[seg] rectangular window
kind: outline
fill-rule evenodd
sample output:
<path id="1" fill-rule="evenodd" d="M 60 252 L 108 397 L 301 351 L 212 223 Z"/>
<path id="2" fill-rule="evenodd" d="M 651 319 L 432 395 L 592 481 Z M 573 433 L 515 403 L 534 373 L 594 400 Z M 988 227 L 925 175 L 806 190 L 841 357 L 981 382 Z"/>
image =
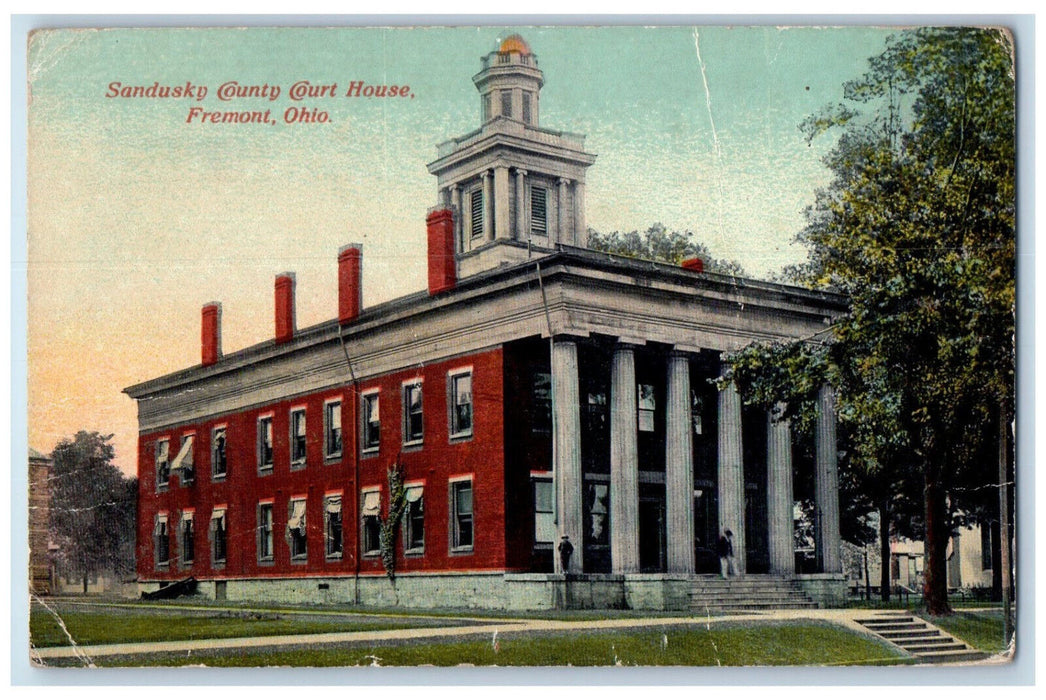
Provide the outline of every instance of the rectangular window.
<path id="1" fill-rule="evenodd" d="M 470 192 L 470 231 L 472 239 L 482 237 L 483 233 L 483 225 L 484 203 L 483 191 L 480 187 Z"/>
<path id="2" fill-rule="evenodd" d="M 325 428 L 325 453 L 326 457 L 331 458 L 340 457 L 342 452 L 341 402 L 342 401 L 330 401 L 325 404 L 325 418 L 324 422 Z"/>
<path id="3" fill-rule="evenodd" d="M 170 471 L 179 475 L 180 484 L 184 486 L 192 485 L 194 477 L 194 435 L 190 434 L 182 437 L 179 452 L 171 464 Z"/>
<path id="4" fill-rule="evenodd" d="M 272 415 L 258 418 L 257 452 L 259 473 L 273 470 L 273 420 Z"/>
<path id="5" fill-rule="evenodd" d="M 343 553 L 342 495 L 328 495 L 325 499 L 324 505 L 325 519 L 325 554 L 328 559 L 341 558 Z"/>
<path id="6" fill-rule="evenodd" d="M 423 441 L 423 416 L 422 385 L 420 380 L 403 385 L 403 411 L 404 423 L 403 441 L 405 445 L 416 444 Z"/>
<path id="7" fill-rule="evenodd" d="M 551 374 L 543 372 L 538 372 L 533 375 L 533 392 L 532 396 L 533 402 L 533 420 L 532 431 L 537 432 L 551 432 L 552 416 Z"/>
<path id="8" fill-rule="evenodd" d="M 510 90 L 504 90 L 500 92 L 501 110 L 501 114 L 506 117 L 512 117 L 512 95 Z"/>
<path id="9" fill-rule="evenodd" d="M 192 565 L 194 558 L 194 513 L 191 511 L 184 511 L 182 516 L 181 539 L 181 557 L 183 565 Z"/>
<path id="10" fill-rule="evenodd" d="M 981 539 L 981 562 L 982 570 L 991 570 L 993 567 L 993 561 L 992 556 L 993 554 L 991 532 L 991 525 L 987 522 L 980 525 Z"/>
<path id="11" fill-rule="evenodd" d="M 531 101 L 532 97 L 530 92 L 526 91 L 522 91 L 522 120 L 527 124 L 533 124 L 532 115 L 532 106 Z"/>
<path id="12" fill-rule="evenodd" d="M 364 555 L 373 556 L 380 554 L 380 490 L 370 490 L 362 493 L 361 515 L 362 519 L 362 551 Z"/>
<path id="13" fill-rule="evenodd" d="M 423 485 L 413 485 L 406 488 L 406 497 L 407 505 L 404 517 L 405 535 L 405 548 L 408 553 L 421 553 L 424 549 L 424 510 Z"/>
<path id="14" fill-rule="evenodd" d="M 547 208 L 547 189 L 540 187 L 531 187 L 531 233 L 535 235 L 547 236 L 548 231 Z"/>
<path id="15" fill-rule="evenodd" d="M 638 401 L 638 430 L 644 432 L 653 432 L 655 429 L 655 416 L 656 404 L 653 385 L 643 384 L 637 385 Z"/>
<path id="16" fill-rule="evenodd" d="M 362 395 L 363 439 L 363 451 L 378 451 L 380 443 L 379 393 L 375 392 Z"/>
<path id="17" fill-rule="evenodd" d="M 156 442 L 156 456 L 155 460 L 156 466 L 156 478 L 158 487 L 164 487 L 168 485 L 170 472 L 169 451 L 169 440 L 164 439 Z"/>
<path id="18" fill-rule="evenodd" d="M 451 438 L 471 436 L 473 428 L 473 406 L 472 373 L 468 370 L 449 374 L 450 394 L 450 415 L 451 419 L 450 434 Z"/>
<path id="19" fill-rule="evenodd" d="M 287 527 L 292 560 L 303 560 L 307 558 L 306 499 L 297 497 L 289 502 Z"/>
<path id="20" fill-rule="evenodd" d="M 488 93 L 483 95 L 482 102 L 482 122 L 484 123 L 491 119 L 491 97 L 490 93 Z"/>
<path id="21" fill-rule="evenodd" d="M 170 542 L 170 534 L 168 524 L 168 517 L 166 513 L 158 513 L 154 533 L 154 546 L 155 558 L 157 567 L 165 567 L 169 565 Z"/>
<path id="22" fill-rule="evenodd" d="M 273 503 L 260 503 L 258 509 L 258 556 L 260 561 L 273 561 Z"/>
<path id="23" fill-rule="evenodd" d="M 553 504 L 553 482 L 549 479 L 533 479 L 534 514 L 534 544 L 552 545 L 555 540 L 555 530 Z"/>
<path id="24" fill-rule="evenodd" d="M 473 548 L 473 492 L 471 479 L 451 482 L 451 505 L 453 533 L 452 546 L 454 550 L 469 550 Z"/>
<path id="25" fill-rule="evenodd" d="M 226 442 L 226 427 L 222 426 L 213 429 L 212 434 L 211 446 L 212 464 L 212 478 L 217 479 L 224 479 L 227 473 Z"/>
<path id="26" fill-rule="evenodd" d="M 212 564 L 217 566 L 225 564 L 227 553 L 227 531 L 226 510 L 223 508 L 215 508 L 212 512 L 211 524 Z"/>
<path id="27" fill-rule="evenodd" d="M 306 418 L 305 409 L 296 409 L 291 411 L 290 416 L 290 456 L 292 465 L 303 465 L 306 460 Z"/>

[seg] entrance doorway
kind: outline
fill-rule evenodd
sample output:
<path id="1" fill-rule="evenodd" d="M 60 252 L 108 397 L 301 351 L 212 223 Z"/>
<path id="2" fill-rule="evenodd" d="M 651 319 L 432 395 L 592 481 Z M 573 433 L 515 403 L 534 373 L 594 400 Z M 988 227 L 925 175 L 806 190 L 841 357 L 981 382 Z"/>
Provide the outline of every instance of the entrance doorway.
<path id="1" fill-rule="evenodd" d="M 701 481 L 695 484 L 694 495 L 694 529 L 695 569 L 696 573 L 720 573 L 719 561 L 716 548 L 718 537 L 718 513 L 717 492 L 711 481 Z"/>
<path id="2" fill-rule="evenodd" d="M 640 570 L 645 573 L 659 573 L 665 571 L 666 551 L 665 520 L 665 511 L 663 499 L 653 498 L 640 498 L 639 505 L 639 556 Z"/>

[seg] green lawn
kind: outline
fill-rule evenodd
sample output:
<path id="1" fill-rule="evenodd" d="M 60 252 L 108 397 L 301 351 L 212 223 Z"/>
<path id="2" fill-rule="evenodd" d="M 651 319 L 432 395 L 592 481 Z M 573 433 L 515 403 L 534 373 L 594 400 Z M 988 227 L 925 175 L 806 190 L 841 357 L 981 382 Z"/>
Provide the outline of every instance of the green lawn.
<path id="1" fill-rule="evenodd" d="M 926 616 L 928 621 L 982 651 L 993 652 L 1003 651 L 1006 647 L 1003 642 L 1003 618 L 1001 609 L 974 611 L 957 611 L 951 615 L 937 616 Z"/>
<path id="2" fill-rule="evenodd" d="M 632 631 L 531 634 L 517 634 L 499 639 L 496 652 L 491 638 L 468 641 L 386 645 L 305 647 L 267 651 L 242 650 L 142 657 L 121 657 L 94 659 L 99 666 L 174 666 L 200 664 L 217 667 L 288 666 L 300 667 L 457 665 L 494 666 L 638 666 L 845 665 L 909 663 L 909 659 L 884 644 L 837 627 L 813 623 L 781 624 L 725 624 L 720 627 Z"/>
<path id="3" fill-rule="evenodd" d="M 330 617 L 261 611 L 197 611 L 127 607 L 99 610 L 68 604 L 52 605 L 77 644 L 86 645 L 128 642 L 140 642 L 335 632 L 362 631 L 405 627 L 432 626 L 438 623 L 434 620 L 353 616 Z M 68 646 L 70 641 L 60 627 L 54 615 L 38 605 L 33 605 L 30 615 L 30 635 L 32 643 L 37 647 Z"/>

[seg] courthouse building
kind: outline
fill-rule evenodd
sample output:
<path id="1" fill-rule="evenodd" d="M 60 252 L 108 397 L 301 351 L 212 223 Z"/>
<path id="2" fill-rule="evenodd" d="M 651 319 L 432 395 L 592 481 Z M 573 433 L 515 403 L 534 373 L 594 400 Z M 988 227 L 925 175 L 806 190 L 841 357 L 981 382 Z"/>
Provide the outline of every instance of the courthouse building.
<path id="1" fill-rule="evenodd" d="M 308 328 L 296 328 L 293 272 L 275 277 L 275 334 L 264 342 L 226 355 L 221 350 L 221 304 L 203 306 L 201 364 L 127 388 L 139 409 L 138 578 L 143 591 L 192 576 L 202 594 L 217 598 L 520 608 L 566 605 L 672 608 L 689 606 L 692 582 L 717 571 L 716 534 L 730 528 L 741 573 L 785 578 L 824 603 L 843 593 L 832 392 L 823 389 L 816 445 L 794 450 L 788 425 L 743 405 L 734 387 L 717 388 L 723 354 L 754 342 L 814 337 L 846 309 L 843 297 L 707 272 L 698 259 L 676 266 L 613 256 L 588 249 L 585 218 L 585 173 L 596 161 L 581 136 L 540 127 L 542 72 L 526 41 L 513 35 L 486 57 L 473 81 L 480 94 L 481 126 L 441 145 L 428 170 L 437 177 L 437 205 L 428 212 L 426 233 L 428 289 L 364 309 L 361 303 L 362 246 L 345 245 L 338 254 L 337 318 Z M 817 572 L 797 574 L 793 549 L 793 475 L 802 472 L 816 506 Z M 379 528 L 389 503 L 388 468 L 397 461 L 405 471 L 407 507 L 395 547 L 395 585 L 383 570 Z M 565 535 L 574 546 L 566 570 L 555 548 Z"/>

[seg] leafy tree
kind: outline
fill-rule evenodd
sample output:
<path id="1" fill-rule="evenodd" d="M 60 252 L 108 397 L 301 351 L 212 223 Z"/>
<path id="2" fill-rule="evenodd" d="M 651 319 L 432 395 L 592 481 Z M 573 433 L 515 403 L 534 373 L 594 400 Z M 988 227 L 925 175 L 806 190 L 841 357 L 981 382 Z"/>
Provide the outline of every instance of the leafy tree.
<path id="1" fill-rule="evenodd" d="M 389 502 L 387 514 L 384 518 L 379 517 L 379 544 L 383 566 L 390 581 L 395 583 L 395 563 L 396 541 L 407 506 L 405 482 L 405 470 L 399 459 L 387 469 L 387 479 L 389 487 Z"/>
<path id="2" fill-rule="evenodd" d="M 54 464 L 51 477 L 50 525 L 53 538 L 58 545 L 60 562 L 66 570 L 81 577 L 86 593 L 89 576 L 106 571 L 125 576 L 134 572 L 134 557 L 137 480 L 126 478 L 113 463 L 114 450 L 110 442 L 113 436 L 80 430 L 74 438 L 60 440 L 52 454 Z"/>
<path id="3" fill-rule="evenodd" d="M 926 540 L 924 600 L 930 614 L 947 613 L 946 549 L 956 512 L 976 507 L 986 484 L 995 482 L 996 467 L 982 458 L 1000 440 L 997 425 L 1008 425 L 1013 417 L 1015 208 L 1013 63 L 1008 38 L 1002 31 L 960 27 L 919 29 L 896 34 L 863 76 L 844 85 L 845 103 L 812 117 L 802 124 L 810 140 L 828 132 L 839 136 L 825 161 L 834 178 L 807 211 L 807 225 L 798 238 L 809 250 L 809 261 L 794 272 L 814 287 L 833 288 L 850 296 L 851 312 L 835 324 L 814 352 L 801 344 L 787 348 L 752 349 L 735 357 L 735 372 L 759 374 L 777 353 L 796 360 L 763 373 L 760 380 L 775 385 L 824 378 L 838 389 L 840 418 L 852 425 L 852 465 L 905 498 L 912 495 L 911 476 L 918 476 L 922 507 L 921 519 L 909 522 Z M 801 415 L 808 406 L 808 394 L 792 409 Z"/>
<path id="4" fill-rule="evenodd" d="M 589 229 L 589 246 L 592 249 L 613 254 L 648 260 L 664 262 L 677 265 L 688 258 L 699 257 L 704 261 L 705 270 L 729 275 L 744 276 L 744 271 L 739 262 L 714 258 L 705 244 L 693 240 L 693 232 L 668 231 L 662 223 L 655 223 L 644 232 L 633 231 L 626 233 L 616 231 L 605 234 Z"/>

